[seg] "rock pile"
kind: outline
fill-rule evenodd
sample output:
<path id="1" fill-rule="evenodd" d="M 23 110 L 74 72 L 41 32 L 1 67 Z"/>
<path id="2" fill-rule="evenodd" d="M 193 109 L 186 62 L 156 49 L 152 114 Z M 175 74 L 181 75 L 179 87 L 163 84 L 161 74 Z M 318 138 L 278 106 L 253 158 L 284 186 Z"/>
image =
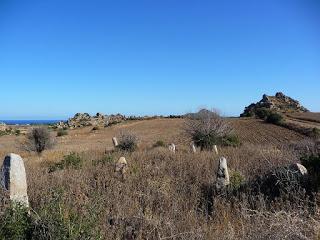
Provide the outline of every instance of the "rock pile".
<path id="1" fill-rule="evenodd" d="M 304 112 L 309 112 L 307 111 L 309 110 L 302 106 L 301 105 L 298 101 L 291 98 L 285 95 L 281 92 L 277 92 L 274 96 L 268 96 L 264 93 L 262 100 L 256 103 L 253 103 L 245 108 L 244 112 L 239 116 L 244 117 L 246 117 L 255 116 L 258 110 L 261 109 L 266 109 L 271 110 L 277 112 L 283 113 Z"/>
<path id="2" fill-rule="evenodd" d="M 67 122 L 60 122 L 55 125 L 56 128 L 61 129 L 65 128 L 68 129 L 72 129 L 85 127 L 89 126 L 106 127 L 115 124 L 119 123 L 126 120 L 126 117 L 120 114 L 114 115 L 105 115 L 101 113 L 97 113 L 95 116 L 91 116 L 87 113 L 76 113 L 74 117 L 70 118 Z"/>

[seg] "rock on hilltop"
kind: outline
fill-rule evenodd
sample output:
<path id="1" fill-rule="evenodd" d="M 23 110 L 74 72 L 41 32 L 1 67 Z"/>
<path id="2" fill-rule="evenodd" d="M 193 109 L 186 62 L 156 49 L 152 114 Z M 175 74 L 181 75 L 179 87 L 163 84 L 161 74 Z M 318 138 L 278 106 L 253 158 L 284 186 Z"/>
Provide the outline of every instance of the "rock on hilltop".
<path id="1" fill-rule="evenodd" d="M 300 104 L 298 101 L 291 98 L 285 95 L 281 92 L 277 92 L 274 96 L 268 96 L 264 93 L 262 100 L 256 103 L 253 103 L 245 108 L 244 112 L 239 116 L 244 117 L 248 117 L 255 116 L 258 109 L 268 109 L 276 112 L 285 113 L 307 112 L 309 112 L 309 110 L 302 106 Z"/>
<path id="2" fill-rule="evenodd" d="M 60 122 L 55 126 L 58 128 L 67 128 L 72 129 L 90 126 L 106 127 L 113 124 L 119 123 L 126 120 L 126 117 L 120 114 L 114 115 L 105 115 L 101 113 L 97 113 L 95 116 L 91 116 L 87 113 L 78 113 L 73 117 L 68 119 L 68 121 L 64 122 Z"/>

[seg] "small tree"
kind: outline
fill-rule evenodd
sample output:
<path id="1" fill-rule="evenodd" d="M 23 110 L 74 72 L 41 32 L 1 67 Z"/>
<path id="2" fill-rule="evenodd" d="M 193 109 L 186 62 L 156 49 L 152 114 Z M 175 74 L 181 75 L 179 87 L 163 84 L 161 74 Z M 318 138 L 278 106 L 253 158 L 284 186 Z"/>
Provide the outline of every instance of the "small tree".
<path id="1" fill-rule="evenodd" d="M 134 133 L 128 132 L 122 132 L 119 137 L 119 143 L 117 147 L 119 149 L 125 151 L 134 151 L 137 147 L 138 142 L 138 138 Z"/>
<path id="2" fill-rule="evenodd" d="M 45 150 L 49 149 L 53 147 L 53 138 L 52 138 L 48 129 L 44 127 L 37 127 L 32 129 L 28 132 L 26 136 L 26 140 L 24 144 L 25 149 L 29 151 L 33 151 L 39 154 L 39 155 Z"/>
<path id="3" fill-rule="evenodd" d="M 225 119 L 219 116 L 218 111 L 211 111 L 204 109 L 194 114 L 188 114 L 185 123 L 184 130 L 188 137 L 199 147 L 203 150 L 212 150 L 214 145 L 219 145 L 223 144 L 223 140 L 227 138 L 232 133 L 232 129 Z"/>

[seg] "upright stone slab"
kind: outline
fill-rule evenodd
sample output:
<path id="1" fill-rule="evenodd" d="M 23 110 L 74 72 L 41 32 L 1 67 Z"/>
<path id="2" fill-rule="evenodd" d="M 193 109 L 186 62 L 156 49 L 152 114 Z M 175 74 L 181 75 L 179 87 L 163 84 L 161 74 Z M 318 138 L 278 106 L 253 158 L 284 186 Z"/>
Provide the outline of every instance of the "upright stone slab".
<path id="1" fill-rule="evenodd" d="M 114 147 L 117 147 L 118 146 L 118 142 L 116 137 L 113 137 L 112 139 Z"/>
<path id="2" fill-rule="evenodd" d="M 197 151 L 196 147 L 194 143 L 191 143 L 191 151 L 194 153 L 198 152 Z"/>
<path id="3" fill-rule="evenodd" d="M 116 164 L 116 166 L 115 171 L 121 173 L 123 176 L 126 173 L 127 169 L 127 165 L 128 165 L 126 160 L 125 157 L 120 157 Z"/>
<path id="4" fill-rule="evenodd" d="M 175 144 L 171 143 L 169 146 L 169 150 L 174 153 L 175 153 L 176 149 L 176 148 Z"/>
<path id="5" fill-rule="evenodd" d="M 5 157 L 1 170 L 1 183 L 2 187 L 9 191 L 10 195 L 10 200 L 21 204 L 27 207 L 29 206 L 27 191 L 27 187 L 26 174 L 23 159 L 19 155 L 11 153 Z"/>
<path id="6" fill-rule="evenodd" d="M 222 157 L 219 160 L 219 164 L 217 174 L 217 178 L 216 185 L 217 189 L 221 189 L 225 187 L 230 184 L 230 180 L 228 171 L 227 162 L 226 158 Z"/>
<path id="7" fill-rule="evenodd" d="M 216 155 L 217 153 L 218 155 L 218 149 L 216 144 L 215 146 L 214 144 L 213 149 Z"/>

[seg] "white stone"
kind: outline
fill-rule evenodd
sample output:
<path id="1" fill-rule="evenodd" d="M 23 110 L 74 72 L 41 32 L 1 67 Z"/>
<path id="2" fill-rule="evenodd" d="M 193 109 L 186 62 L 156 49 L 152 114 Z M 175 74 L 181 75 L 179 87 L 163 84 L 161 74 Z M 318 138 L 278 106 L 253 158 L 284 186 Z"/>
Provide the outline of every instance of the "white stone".
<path id="1" fill-rule="evenodd" d="M 308 172 L 306 168 L 301 164 L 297 163 L 293 164 L 289 167 L 294 171 L 296 171 L 302 176 L 304 176 L 308 174 Z"/>
<path id="2" fill-rule="evenodd" d="M 116 164 L 116 166 L 115 171 L 121 173 L 121 174 L 125 174 L 127 170 L 127 167 L 128 165 L 126 160 L 125 157 L 120 157 Z"/>
<path id="3" fill-rule="evenodd" d="M 191 146 L 191 151 L 194 153 L 198 152 L 197 151 L 194 143 L 192 143 Z"/>
<path id="4" fill-rule="evenodd" d="M 213 147 L 215 154 L 219 155 L 218 154 L 218 150 L 217 145 L 214 145 Z"/>
<path id="5" fill-rule="evenodd" d="M 1 184 L 3 188 L 10 192 L 10 200 L 21 204 L 27 207 L 29 206 L 27 191 L 27 185 L 25 168 L 23 160 L 19 155 L 11 153 L 5 157 L 1 170 Z"/>
<path id="6" fill-rule="evenodd" d="M 116 137 L 113 137 L 112 139 L 114 147 L 117 147 L 118 146 L 118 142 Z"/>
<path id="7" fill-rule="evenodd" d="M 226 158 L 222 157 L 219 160 L 219 164 L 217 174 L 217 178 L 216 185 L 217 189 L 221 189 L 230 184 L 230 180 L 228 171 L 227 162 Z"/>
<path id="8" fill-rule="evenodd" d="M 169 146 L 169 150 L 174 153 L 175 153 L 176 149 L 176 148 L 175 144 L 171 143 Z"/>

